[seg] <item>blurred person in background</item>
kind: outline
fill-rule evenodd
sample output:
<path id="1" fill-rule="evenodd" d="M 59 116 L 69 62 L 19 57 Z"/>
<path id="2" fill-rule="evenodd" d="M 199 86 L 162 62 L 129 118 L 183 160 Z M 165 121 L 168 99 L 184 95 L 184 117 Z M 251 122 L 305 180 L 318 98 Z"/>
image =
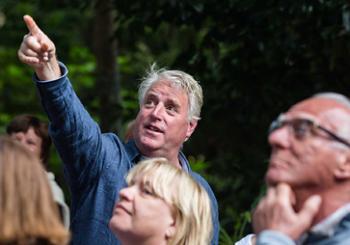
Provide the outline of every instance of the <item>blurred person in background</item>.
<path id="1" fill-rule="evenodd" d="M 60 219 L 58 209 L 54 201 L 49 185 L 46 173 L 38 157 L 30 152 L 26 147 L 8 137 L 0 136 L 0 245 L 64 245 L 68 244 L 69 238 L 69 232 L 63 225 Z"/>
<path id="2" fill-rule="evenodd" d="M 134 130 L 135 124 L 135 120 L 132 120 L 128 122 L 126 126 L 125 134 L 124 139 L 126 143 L 133 139 Z"/>
<path id="3" fill-rule="evenodd" d="M 257 237 L 256 244 L 261 245 L 270 244 L 279 245 L 286 244 L 291 245 L 295 244 L 330 245 L 350 244 L 350 100 L 341 94 L 333 93 L 319 93 L 294 105 L 287 112 L 280 115 L 271 125 L 268 138 L 269 143 L 272 149 L 268 168 L 265 176 L 268 187 L 266 195 L 259 203 L 253 215 L 253 226 Z"/>
<path id="4" fill-rule="evenodd" d="M 69 227 L 70 220 L 70 215 L 69 208 L 65 201 L 64 194 L 60 186 L 56 183 L 54 174 L 48 170 L 48 164 L 50 153 L 51 139 L 48 134 L 48 125 L 40 120 L 39 118 L 33 115 L 27 114 L 22 114 L 13 118 L 13 119 L 7 126 L 6 131 L 9 136 L 13 139 L 21 143 L 31 151 L 35 155 L 40 159 L 46 171 L 50 186 L 54 199 L 57 204 L 59 208 L 60 214 L 62 221 L 66 227 Z"/>

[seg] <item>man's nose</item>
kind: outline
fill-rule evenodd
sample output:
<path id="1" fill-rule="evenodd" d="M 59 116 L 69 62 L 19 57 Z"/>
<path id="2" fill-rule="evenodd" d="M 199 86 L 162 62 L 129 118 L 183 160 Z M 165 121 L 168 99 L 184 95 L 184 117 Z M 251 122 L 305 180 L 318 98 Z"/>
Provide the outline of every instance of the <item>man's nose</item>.
<path id="1" fill-rule="evenodd" d="M 154 108 L 152 112 L 152 115 L 157 118 L 160 118 L 162 114 L 164 111 L 164 106 L 160 103 L 158 103 Z"/>
<path id="2" fill-rule="evenodd" d="M 268 137 L 268 141 L 271 147 L 280 147 L 285 148 L 289 147 L 291 138 L 291 133 L 288 127 L 288 125 L 284 125 L 286 126 L 277 129 L 271 132 Z"/>

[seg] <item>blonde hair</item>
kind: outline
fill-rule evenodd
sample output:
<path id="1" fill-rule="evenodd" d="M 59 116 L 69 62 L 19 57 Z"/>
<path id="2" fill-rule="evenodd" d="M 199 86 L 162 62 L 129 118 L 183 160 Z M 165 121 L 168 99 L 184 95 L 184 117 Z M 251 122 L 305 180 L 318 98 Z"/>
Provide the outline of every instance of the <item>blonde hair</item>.
<path id="1" fill-rule="evenodd" d="M 199 184 L 186 172 L 172 165 L 164 158 L 154 158 L 142 161 L 130 170 L 126 178 L 128 185 L 137 177 L 142 177 L 141 181 L 149 185 L 154 195 L 162 199 L 172 206 L 176 225 L 176 230 L 174 235 L 168 242 L 169 245 L 205 245 L 209 244 L 212 236 L 212 230 L 211 205 L 209 197 L 205 189 Z"/>
<path id="2" fill-rule="evenodd" d="M 61 245 L 68 244 L 69 237 L 69 233 L 64 227 L 60 220 L 58 208 L 54 202 L 49 185 L 47 175 L 40 161 L 40 159 L 30 152 L 23 146 L 7 137 L 0 136 L 0 244 L 39 244 Z"/>

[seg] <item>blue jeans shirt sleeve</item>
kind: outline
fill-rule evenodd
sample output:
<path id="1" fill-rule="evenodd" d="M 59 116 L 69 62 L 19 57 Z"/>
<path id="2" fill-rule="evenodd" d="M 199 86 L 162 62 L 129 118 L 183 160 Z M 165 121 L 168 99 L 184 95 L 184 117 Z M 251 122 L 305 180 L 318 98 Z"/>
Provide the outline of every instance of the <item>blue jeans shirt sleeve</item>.
<path id="1" fill-rule="evenodd" d="M 256 245 L 295 245 L 295 242 L 287 236 L 279 232 L 271 230 L 265 230 L 259 234 L 257 238 Z"/>
<path id="2" fill-rule="evenodd" d="M 104 152 L 113 148 L 114 151 L 118 151 L 118 147 L 114 146 L 109 139 L 102 134 L 99 127 L 86 110 L 75 93 L 67 76 L 67 68 L 60 62 L 60 66 L 63 76 L 56 80 L 47 82 L 39 81 L 35 78 L 34 79 L 37 83 L 39 93 L 44 109 L 48 116 L 50 121 L 49 131 L 59 154 L 65 165 L 67 178 L 69 182 L 74 182 L 69 185 L 77 188 L 89 185 L 88 181 L 97 178 L 106 161 L 104 161 Z M 117 144 L 121 144 L 119 141 Z M 119 155 L 116 153 L 116 157 Z"/>

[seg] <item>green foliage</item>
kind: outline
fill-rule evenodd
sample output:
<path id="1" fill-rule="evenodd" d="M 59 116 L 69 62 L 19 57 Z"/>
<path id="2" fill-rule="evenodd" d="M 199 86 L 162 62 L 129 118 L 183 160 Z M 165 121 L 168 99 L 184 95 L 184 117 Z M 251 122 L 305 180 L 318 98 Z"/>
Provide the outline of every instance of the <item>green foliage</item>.
<path id="1" fill-rule="evenodd" d="M 219 244 L 222 245 L 230 245 L 234 244 L 234 241 L 226 231 L 224 228 L 220 227 L 219 240 Z"/>
<path id="2" fill-rule="evenodd" d="M 235 231 L 233 235 L 231 235 L 222 227 L 220 227 L 219 242 L 220 245 L 231 245 L 235 242 L 239 240 L 246 235 L 246 231 L 245 230 L 251 221 L 251 213 L 247 211 L 242 213 L 241 213 L 237 219 L 235 221 L 234 227 L 234 231 Z"/>
<path id="3" fill-rule="evenodd" d="M 201 173 L 204 175 L 205 175 L 205 170 L 209 167 L 209 163 L 205 161 L 205 157 L 204 155 L 200 155 L 196 157 L 194 156 L 188 156 L 188 159 L 192 170 L 196 172 Z"/>

